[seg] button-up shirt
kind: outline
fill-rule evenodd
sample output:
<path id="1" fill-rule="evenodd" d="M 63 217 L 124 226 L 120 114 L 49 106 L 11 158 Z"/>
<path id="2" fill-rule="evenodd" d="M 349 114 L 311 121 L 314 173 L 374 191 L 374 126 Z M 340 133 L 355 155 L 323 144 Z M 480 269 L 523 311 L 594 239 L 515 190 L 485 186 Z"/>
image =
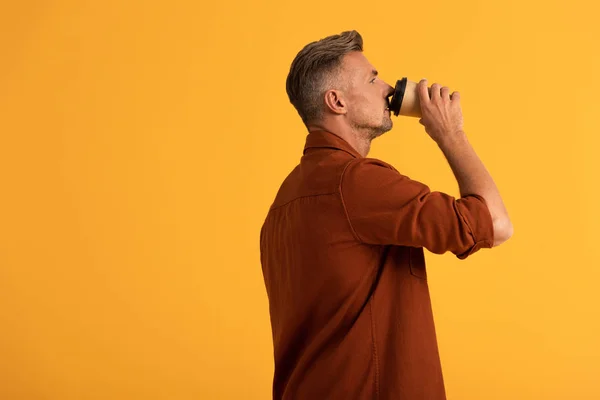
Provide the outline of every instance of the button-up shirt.
<path id="1" fill-rule="evenodd" d="M 302 159 L 283 182 L 268 212 L 260 233 L 260 257 L 269 304 L 274 354 L 273 399 L 446 399 L 427 278 L 424 249 L 437 254 L 451 252 L 461 260 L 481 249 L 493 247 L 493 222 L 484 197 L 474 194 L 456 198 L 442 192 L 431 191 L 428 186 L 399 173 L 392 165 L 377 159 L 364 157 L 342 138 L 330 132 L 315 131 L 308 134 Z"/>

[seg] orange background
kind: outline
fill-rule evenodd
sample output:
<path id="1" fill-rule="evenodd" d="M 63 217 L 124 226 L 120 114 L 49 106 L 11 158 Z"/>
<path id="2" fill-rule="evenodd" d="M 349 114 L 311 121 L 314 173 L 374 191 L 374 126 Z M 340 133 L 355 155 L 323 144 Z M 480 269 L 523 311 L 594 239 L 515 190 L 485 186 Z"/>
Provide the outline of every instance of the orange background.
<path id="1" fill-rule="evenodd" d="M 461 92 L 466 133 L 500 189 L 516 230 L 512 239 L 497 249 L 483 250 L 468 260 L 426 253 L 440 348 L 449 399 L 599 399 L 600 366 L 600 257 L 598 251 L 600 212 L 598 207 L 600 72 L 598 12 L 590 1 L 435 1 L 412 3 L 385 1 L 377 2 L 200 2 L 44 1 L 6 2 L 0 6 L 0 185 L 0 399 L 269 399 L 273 364 L 268 304 L 259 261 L 259 229 L 280 183 L 301 158 L 306 132 L 285 93 L 285 80 L 293 57 L 308 42 L 349 29 L 357 29 L 365 39 L 365 54 L 390 84 L 404 76 L 416 81 L 424 77 Z M 458 186 L 441 152 L 414 118 L 396 118 L 393 130 L 375 141 L 369 155 L 390 162 L 404 174 L 458 197 Z"/>

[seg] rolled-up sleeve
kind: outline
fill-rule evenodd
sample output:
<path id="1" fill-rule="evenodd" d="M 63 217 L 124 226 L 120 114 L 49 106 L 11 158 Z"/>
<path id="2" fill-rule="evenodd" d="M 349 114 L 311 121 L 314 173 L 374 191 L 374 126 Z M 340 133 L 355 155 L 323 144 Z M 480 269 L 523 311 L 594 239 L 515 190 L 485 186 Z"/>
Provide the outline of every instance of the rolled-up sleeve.
<path id="1" fill-rule="evenodd" d="M 492 248 L 494 239 L 492 218 L 484 198 L 475 194 L 468 195 L 458 199 L 445 193 L 430 190 L 428 186 L 401 174 L 391 165 L 373 158 L 362 158 L 354 160 L 347 164 L 341 176 L 339 190 L 349 223 L 354 235 L 360 242 L 371 244 L 423 247 L 436 254 L 442 254 L 448 251 L 453 253 L 460 259 L 464 259 L 482 248 Z"/>

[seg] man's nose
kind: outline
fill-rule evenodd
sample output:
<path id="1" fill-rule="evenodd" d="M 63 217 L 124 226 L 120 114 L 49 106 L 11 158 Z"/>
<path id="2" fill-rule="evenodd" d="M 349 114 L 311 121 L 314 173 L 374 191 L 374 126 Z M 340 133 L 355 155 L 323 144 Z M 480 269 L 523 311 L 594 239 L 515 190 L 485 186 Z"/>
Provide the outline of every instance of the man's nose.
<path id="1" fill-rule="evenodd" d="M 386 83 L 385 84 L 386 97 L 389 97 L 393 95 L 395 90 L 392 86 Z"/>

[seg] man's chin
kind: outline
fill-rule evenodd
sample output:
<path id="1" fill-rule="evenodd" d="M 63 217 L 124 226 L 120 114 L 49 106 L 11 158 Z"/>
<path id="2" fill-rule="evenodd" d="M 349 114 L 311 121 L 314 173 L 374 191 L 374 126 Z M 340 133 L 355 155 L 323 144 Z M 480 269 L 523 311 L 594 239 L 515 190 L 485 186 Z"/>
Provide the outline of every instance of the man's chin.
<path id="1" fill-rule="evenodd" d="M 393 125 L 390 120 L 390 122 L 382 125 L 376 129 L 371 130 L 371 140 L 381 136 L 391 130 Z"/>
<path id="2" fill-rule="evenodd" d="M 386 120 L 385 120 L 379 128 L 379 130 L 380 134 L 377 136 L 380 136 L 388 132 L 392 129 L 393 125 L 393 121 L 390 119 Z"/>

